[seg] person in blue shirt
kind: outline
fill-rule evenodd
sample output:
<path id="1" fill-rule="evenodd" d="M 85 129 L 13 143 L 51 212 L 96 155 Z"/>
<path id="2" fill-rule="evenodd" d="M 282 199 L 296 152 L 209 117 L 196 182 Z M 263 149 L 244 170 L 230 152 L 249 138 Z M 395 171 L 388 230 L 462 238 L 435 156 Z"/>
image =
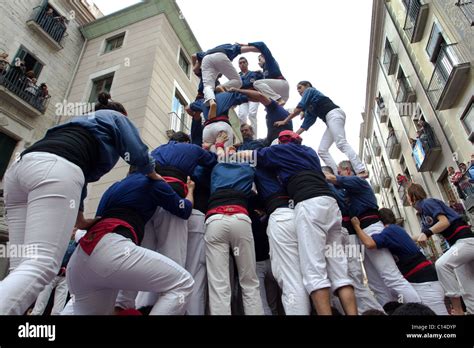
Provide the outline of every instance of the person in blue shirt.
<path id="1" fill-rule="evenodd" d="M 109 315 L 113 313 L 115 301 L 119 290 L 132 291 L 150 291 L 162 294 L 154 304 L 151 314 L 160 315 L 183 315 L 194 284 L 192 277 L 186 270 L 165 256 L 140 246 L 149 237 L 145 233 L 145 225 L 155 212 L 158 206 L 183 219 L 189 218 L 193 205 L 194 183 L 189 179 L 187 183 L 189 188 L 186 198 L 180 198 L 165 181 L 152 180 L 138 173 L 132 171 L 127 177 L 111 186 L 102 197 L 96 213 L 101 219 L 79 240 L 79 245 L 69 262 L 66 274 L 71 293 L 74 297 L 73 310 L 75 315 Z"/>
<path id="2" fill-rule="evenodd" d="M 234 138 L 233 134 L 233 130 L 229 120 L 229 111 L 235 106 L 248 102 L 248 98 L 243 94 L 235 92 L 223 92 L 216 95 L 217 105 L 216 110 L 217 116 L 213 118 L 209 118 L 210 109 L 202 100 L 193 102 L 185 109 L 187 113 L 193 117 L 197 117 L 201 112 L 205 120 L 202 136 L 203 144 L 203 148 L 210 148 L 215 153 L 215 149 L 211 146 L 215 143 L 219 133 L 226 132 L 228 137 L 225 143 L 225 147 L 229 147 L 233 145 Z"/>
<path id="3" fill-rule="evenodd" d="M 263 79 L 263 73 L 260 71 L 250 71 L 248 68 L 248 60 L 244 57 L 239 57 L 239 67 L 241 71 L 239 73 L 242 81 L 242 85 L 241 89 L 250 90 L 254 90 L 254 83 L 259 80 Z M 237 115 L 238 115 L 241 125 L 246 124 L 249 119 L 250 123 L 256 134 L 258 129 L 257 118 L 259 103 L 254 101 L 250 101 L 247 103 L 241 104 L 239 107 Z"/>
<path id="4" fill-rule="evenodd" d="M 254 49 L 250 51 L 260 53 L 258 58 L 260 67 L 263 69 L 263 79 L 254 82 L 254 88 L 269 98 L 276 101 L 282 106 L 289 100 L 289 84 L 283 75 L 281 71 L 278 63 L 270 50 L 264 42 L 253 42 L 247 44 Z"/>
<path id="5" fill-rule="evenodd" d="M 255 139 L 255 134 L 253 129 L 251 125 L 246 124 L 242 124 L 240 128 L 241 133 L 243 141 L 239 144 L 234 144 L 238 151 L 256 150 L 265 147 L 267 144 L 266 139 Z"/>
<path id="6" fill-rule="evenodd" d="M 419 302 L 421 301 L 417 293 L 406 279 L 402 275 L 398 269 L 391 253 L 385 249 L 375 250 L 365 249 L 364 265 L 367 272 L 370 287 L 374 292 L 378 301 L 382 306 L 389 302 L 396 300 L 407 302 Z M 350 161 L 342 161 L 338 167 L 338 176 L 326 173 L 326 179 L 331 183 L 345 190 L 347 196 L 349 213 L 351 217 L 358 217 L 361 223 L 361 227 L 367 234 L 371 236 L 382 231 L 384 227 L 381 221 L 376 197 L 369 183 L 365 180 L 355 175 Z"/>
<path id="7" fill-rule="evenodd" d="M 351 223 L 351 217 L 346 190 L 339 186 L 335 186 L 333 183 L 328 183 L 337 201 L 338 206 L 341 211 L 342 217 L 343 239 L 342 239 L 345 250 L 346 250 L 348 273 L 352 280 L 354 285 L 354 290 L 357 302 L 358 313 L 364 313 L 369 310 L 376 310 L 384 312 L 382 305 L 377 301 L 367 286 L 363 282 L 364 277 L 361 263 L 363 252 L 360 247 L 360 244 L 357 238 L 356 232 Z M 323 173 L 333 175 L 332 169 L 327 166 L 321 168 Z"/>
<path id="8" fill-rule="evenodd" d="M 275 123 L 282 120 L 286 119 L 289 114 L 282 106 L 275 101 L 267 97 L 261 93 L 257 91 L 252 90 L 236 89 L 230 89 L 247 97 L 249 100 L 261 103 L 265 106 L 266 114 L 267 135 L 265 142 L 265 146 L 270 146 L 274 140 L 276 140 L 281 132 L 286 130 L 293 131 L 292 121 L 282 126 L 276 126 Z"/>
<path id="9" fill-rule="evenodd" d="M 255 169 L 247 163 L 233 163 L 225 160 L 235 153 L 230 149 L 224 150 L 223 146 L 219 146 L 217 152 L 220 159 L 218 164 L 214 168 L 211 174 L 211 193 L 207 214 L 205 239 L 206 243 L 206 263 L 208 276 L 209 294 L 209 306 L 211 315 L 231 315 L 231 289 L 229 275 L 229 250 L 233 250 L 239 277 L 239 282 L 242 290 L 245 315 L 263 315 L 264 312 L 259 290 L 259 282 L 256 272 L 256 261 L 254 241 L 248 209 L 248 201 L 252 195 L 252 191 Z"/>
<path id="10" fill-rule="evenodd" d="M 337 204 L 321 170 L 320 160 L 314 150 L 301 144 L 302 139 L 299 135 L 291 131 L 282 131 L 278 139 L 280 144 L 265 148 L 257 151 L 257 166 L 274 171 L 286 188 L 295 210 L 296 231 L 298 238 L 300 265 L 302 272 L 304 285 L 313 302 L 318 315 L 331 315 L 330 294 L 331 290 L 339 297 L 346 313 L 350 315 L 357 315 L 357 307 L 352 283 L 347 273 L 347 259 L 343 256 L 335 253 L 326 258 L 325 248 L 342 247 L 341 215 Z"/>
<path id="11" fill-rule="evenodd" d="M 443 202 L 437 199 L 432 198 L 428 198 L 426 193 L 422 186 L 417 184 L 412 184 L 407 191 L 407 195 L 409 203 L 416 208 L 421 217 L 422 223 L 422 231 L 417 242 L 424 243 L 434 234 L 441 234 L 449 244 L 450 248 L 437 260 L 435 264 L 438 277 L 446 293 L 446 296 L 450 298 L 455 315 L 464 315 L 460 298 L 462 297 L 469 313 L 474 314 L 474 279 L 472 275 L 474 274 L 474 234 L 471 227 L 464 222 L 461 216 Z M 461 283 L 462 288 L 458 287 Z"/>
<path id="12" fill-rule="evenodd" d="M 326 123 L 327 129 L 322 138 L 319 146 L 318 153 L 321 159 L 337 173 L 337 165 L 329 152 L 330 147 L 335 143 L 338 149 L 345 154 L 351 162 L 356 173 L 362 177 L 368 177 L 365 166 L 346 139 L 345 128 L 346 115 L 343 110 L 334 104 L 332 100 L 313 87 L 311 83 L 307 81 L 301 81 L 297 86 L 298 93 L 303 97 L 295 109 L 285 120 L 277 122 L 276 125 L 281 126 L 286 124 L 294 118 L 304 112 L 304 121 L 297 133 L 301 134 L 309 129 L 316 121 L 318 117 Z"/>
<path id="13" fill-rule="evenodd" d="M 251 51 L 251 47 L 245 46 L 238 44 L 223 44 L 205 52 L 198 52 L 192 56 L 193 71 L 198 76 L 202 77 L 204 88 L 204 103 L 210 108 L 209 113 L 209 119 L 216 117 L 217 108 L 215 92 L 215 82 L 221 72 L 229 81 L 221 85 L 223 91 L 231 87 L 239 88 L 242 84 L 240 77 L 232 63 L 233 60 L 239 55 Z"/>
<path id="14" fill-rule="evenodd" d="M 369 249 L 378 249 L 387 248 L 392 254 L 400 271 L 418 293 L 422 303 L 428 306 L 438 315 L 448 315 L 447 309 L 444 300 L 444 291 L 438 279 L 435 268 L 432 262 L 428 260 L 405 230 L 396 224 L 396 219 L 391 209 L 383 208 L 378 211 L 385 227 L 382 232 L 368 236 L 360 227 L 360 222 L 357 217 L 352 218 L 352 223 L 357 234 L 363 245 Z"/>
<path id="15" fill-rule="evenodd" d="M 161 179 L 154 169 L 154 161 L 149 155 L 147 146 L 141 140 L 138 131 L 133 124 L 123 113 L 116 111 L 118 104 L 101 95 L 101 104 L 104 109 L 73 118 L 68 122 L 48 130 L 44 138 L 35 143 L 22 153 L 7 171 L 4 178 L 5 204 L 7 210 L 10 239 L 32 247 L 36 245 L 39 254 L 37 258 L 11 258 L 12 272 L 0 283 L 0 315 L 22 314 L 34 301 L 45 285 L 51 282 L 56 274 L 70 238 L 70 233 L 75 225 L 81 229 L 85 229 L 95 223 L 95 219 L 85 219 L 83 213 L 83 201 L 86 196 L 87 183 L 95 182 L 112 169 L 121 157 L 131 165 L 135 165 L 140 173 L 156 180 Z"/>

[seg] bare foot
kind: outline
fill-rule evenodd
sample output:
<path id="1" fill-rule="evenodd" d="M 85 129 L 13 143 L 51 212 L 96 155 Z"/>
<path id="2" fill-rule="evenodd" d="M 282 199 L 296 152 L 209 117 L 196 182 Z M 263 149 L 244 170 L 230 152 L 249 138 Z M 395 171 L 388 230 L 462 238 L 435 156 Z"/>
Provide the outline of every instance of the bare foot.
<path id="1" fill-rule="evenodd" d="M 216 117 L 217 109 L 217 105 L 215 100 L 211 100 L 210 102 L 210 106 L 208 118 L 209 120 L 214 118 Z"/>

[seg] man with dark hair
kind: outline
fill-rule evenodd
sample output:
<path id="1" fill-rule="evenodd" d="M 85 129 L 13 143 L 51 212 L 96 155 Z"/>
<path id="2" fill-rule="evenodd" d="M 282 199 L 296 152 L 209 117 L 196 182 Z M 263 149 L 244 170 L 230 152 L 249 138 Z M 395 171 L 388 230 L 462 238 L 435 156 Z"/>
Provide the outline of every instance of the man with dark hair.
<path id="1" fill-rule="evenodd" d="M 397 297 L 405 302 L 417 302 L 421 301 L 417 293 L 399 271 L 392 256 L 389 251 L 385 249 L 375 250 L 365 249 L 364 265 L 368 274 L 369 284 L 371 288 L 374 292 L 378 301 L 382 305 L 393 300 Z M 337 176 L 326 173 L 326 177 L 329 182 L 346 190 L 350 215 L 359 219 L 361 223 L 361 227 L 367 235 L 371 236 L 382 231 L 384 227 L 380 219 L 376 197 L 367 181 L 355 175 L 350 161 L 343 161 L 339 164 Z"/>
<path id="2" fill-rule="evenodd" d="M 262 148 L 266 146 L 266 142 L 265 139 L 254 139 L 254 131 L 253 127 L 247 124 L 242 124 L 240 128 L 241 133 L 243 140 L 242 144 L 238 145 L 238 151 L 252 150 L 256 150 Z"/>
<path id="3" fill-rule="evenodd" d="M 437 314 L 427 306 L 423 304 L 419 303 L 406 303 L 395 310 L 392 315 L 395 316 L 434 316 Z"/>
<path id="4" fill-rule="evenodd" d="M 177 131 L 179 132 L 176 132 L 171 136 L 170 141 L 174 141 L 178 143 L 190 143 L 191 141 L 191 139 L 189 135 L 181 131 Z"/>
<path id="5" fill-rule="evenodd" d="M 261 71 L 250 71 L 248 68 L 248 60 L 244 57 L 239 57 L 239 67 L 241 71 L 239 73 L 242 81 L 242 85 L 241 89 L 250 90 L 254 90 L 253 84 L 256 81 L 263 79 L 263 75 Z M 256 134 L 257 132 L 257 116 L 259 104 L 258 102 L 250 101 L 240 105 L 238 111 L 238 116 L 242 125 L 247 124 L 248 119 Z"/>

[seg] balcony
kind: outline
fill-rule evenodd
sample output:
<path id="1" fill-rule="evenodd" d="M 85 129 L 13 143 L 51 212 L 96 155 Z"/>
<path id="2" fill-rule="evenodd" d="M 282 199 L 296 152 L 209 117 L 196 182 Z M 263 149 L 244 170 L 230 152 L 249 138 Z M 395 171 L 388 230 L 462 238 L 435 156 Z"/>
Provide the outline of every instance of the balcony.
<path id="1" fill-rule="evenodd" d="M 398 85 L 396 95 L 396 102 L 399 103 L 414 103 L 416 100 L 416 94 L 409 84 L 407 77 L 403 77 L 399 79 L 398 78 L 397 83 Z"/>
<path id="2" fill-rule="evenodd" d="M 39 116 L 45 112 L 49 102 L 50 96 L 44 94 L 40 88 L 34 84 L 32 80 L 26 77 L 23 72 L 18 68 L 7 65 L 5 70 L 0 71 L 0 98 L 4 99 L 31 115 Z"/>
<path id="3" fill-rule="evenodd" d="M 400 185 L 398 189 L 398 193 L 400 198 L 402 201 L 404 206 L 410 206 L 410 204 L 408 201 L 407 195 L 407 191 L 408 185 Z"/>
<path id="4" fill-rule="evenodd" d="M 401 146 L 397 139 L 395 135 L 391 135 L 387 140 L 386 149 L 389 159 L 398 159 L 400 155 L 401 151 Z"/>
<path id="5" fill-rule="evenodd" d="M 375 194 L 379 194 L 381 190 L 380 186 L 377 182 L 372 179 L 371 181 L 370 179 L 370 183 L 373 190 Z"/>
<path id="6" fill-rule="evenodd" d="M 392 48 L 389 42 L 387 40 L 384 52 L 383 62 L 383 66 L 384 66 L 387 73 L 387 75 L 393 75 L 396 71 L 398 63 L 398 54 L 394 53 Z"/>
<path id="7" fill-rule="evenodd" d="M 437 165 L 438 159 L 442 151 L 441 147 L 435 136 L 433 131 L 431 135 L 425 133 L 417 139 L 412 151 L 412 157 L 414 158 L 416 166 L 419 172 L 425 172 L 430 171 Z"/>
<path id="8" fill-rule="evenodd" d="M 458 6 L 466 18 L 469 22 L 471 26 L 474 26 L 474 4 L 472 0 L 458 0 L 455 5 Z"/>
<path id="9" fill-rule="evenodd" d="M 407 36 L 411 43 L 419 42 L 422 38 L 425 27 L 426 26 L 429 9 L 428 4 L 421 5 L 420 0 L 402 0 L 406 8 L 406 14 L 405 23 L 403 28 Z"/>
<path id="10" fill-rule="evenodd" d="M 380 123 L 385 123 L 388 121 L 388 117 L 389 115 L 388 110 L 385 106 L 384 102 L 382 98 L 377 98 L 376 101 L 376 113 L 379 119 Z"/>
<path id="11" fill-rule="evenodd" d="M 391 176 L 390 176 L 385 168 L 383 169 L 382 170 L 380 176 L 381 182 L 381 186 L 386 189 L 390 188 L 392 180 Z"/>
<path id="12" fill-rule="evenodd" d="M 435 68 L 432 77 L 428 86 L 428 95 L 434 107 L 438 110 L 443 110 L 451 108 L 455 103 L 457 98 L 463 91 L 469 79 L 469 73 L 471 66 L 469 61 L 456 43 L 451 45 L 444 45 L 441 49 L 435 64 Z"/>
<path id="13" fill-rule="evenodd" d="M 27 26 L 29 27 L 38 34 L 53 47 L 58 50 L 63 49 L 62 40 L 65 36 L 66 30 L 67 30 L 65 18 L 54 12 L 54 10 L 46 4 L 45 6 L 39 6 L 34 8 L 32 17 L 26 22 Z"/>
<path id="14" fill-rule="evenodd" d="M 377 139 L 375 137 L 372 141 L 372 148 L 375 156 L 381 156 L 381 147 Z"/>
<path id="15" fill-rule="evenodd" d="M 369 165 L 372 164 L 372 156 L 368 153 L 367 149 L 364 153 L 364 159 L 365 163 Z"/>

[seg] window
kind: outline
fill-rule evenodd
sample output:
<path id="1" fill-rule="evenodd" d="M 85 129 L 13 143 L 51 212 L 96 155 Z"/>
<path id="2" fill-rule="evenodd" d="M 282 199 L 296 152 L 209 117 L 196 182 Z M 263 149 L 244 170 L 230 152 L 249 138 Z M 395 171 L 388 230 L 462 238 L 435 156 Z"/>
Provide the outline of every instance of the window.
<path id="1" fill-rule="evenodd" d="M 180 50 L 179 60 L 179 64 L 184 73 L 189 77 L 190 69 L 190 65 L 189 61 L 182 50 Z"/>
<path id="2" fill-rule="evenodd" d="M 446 43 L 442 35 L 441 30 L 436 23 L 434 23 L 431 32 L 426 49 L 426 51 L 429 57 L 431 62 L 436 62 L 437 59 L 439 55 L 442 45 L 446 44 Z"/>
<path id="3" fill-rule="evenodd" d="M 176 91 L 173 100 L 173 107 L 171 115 L 171 128 L 175 131 L 182 131 L 187 132 L 189 129 L 189 123 L 190 117 L 186 117 L 185 107 L 187 104 L 185 100 L 178 91 Z"/>
<path id="4" fill-rule="evenodd" d="M 385 44 L 383 61 L 383 65 L 384 65 L 388 75 L 391 75 L 395 73 L 397 65 L 398 57 L 398 56 L 394 51 L 388 39 L 386 37 Z"/>
<path id="5" fill-rule="evenodd" d="M 410 102 L 414 101 L 414 93 L 409 83 L 408 79 L 405 75 L 403 70 L 401 66 L 399 66 L 399 68 L 397 76 L 397 89 L 396 102 L 399 103 Z"/>
<path id="6" fill-rule="evenodd" d="M 118 35 L 113 37 L 106 40 L 106 43 L 104 53 L 107 53 L 113 51 L 122 47 L 123 45 L 125 34 L 126 33 L 122 33 Z"/>
<path id="7" fill-rule="evenodd" d="M 35 56 L 34 56 L 30 53 L 22 46 L 21 46 L 12 62 L 13 66 L 17 60 L 19 62 L 23 61 L 25 64 L 25 68 L 26 66 L 25 72 L 32 71 L 34 72 L 36 78 L 38 78 L 43 68 L 43 64 L 38 61 Z"/>
<path id="8" fill-rule="evenodd" d="M 102 92 L 105 92 L 110 93 L 114 76 L 114 74 L 110 74 L 93 80 L 93 84 L 91 94 L 89 100 L 90 103 L 95 103 L 97 100 L 98 95 Z"/>
<path id="9" fill-rule="evenodd" d="M 470 101 L 469 105 L 466 109 L 461 117 L 461 121 L 464 127 L 468 134 L 472 134 L 474 131 L 474 96 Z"/>
<path id="10" fill-rule="evenodd" d="M 13 153 L 14 149 L 16 148 L 17 142 L 16 140 L 3 133 L 0 132 L 0 147 L 3 151 L 0 151 L 0 180 L 4 178 L 3 177 L 5 173 Z"/>

